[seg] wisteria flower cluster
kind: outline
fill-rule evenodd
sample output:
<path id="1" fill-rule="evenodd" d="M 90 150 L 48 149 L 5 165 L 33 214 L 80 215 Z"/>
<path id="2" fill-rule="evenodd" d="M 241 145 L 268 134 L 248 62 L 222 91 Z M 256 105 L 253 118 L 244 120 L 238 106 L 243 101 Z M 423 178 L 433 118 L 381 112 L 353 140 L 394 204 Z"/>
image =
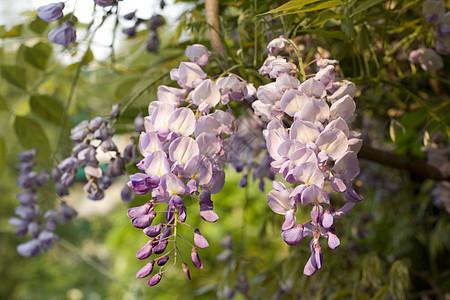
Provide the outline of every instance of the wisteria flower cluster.
<path id="1" fill-rule="evenodd" d="M 105 190 L 111 185 L 112 179 L 124 174 L 126 170 L 124 166 L 128 163 L 134 163 L 137 156 L 137 146 L 132 138 L 125 148 L 122 156 L 116 145 L 112 139 L 114 132 L 113 124 L 119 115 L 119 106 L 115 105 L 109 119 L 98 116 L 90 120 L 84 120 L 72 129 L 70 138 L 77 143 L 75 147 L 73 147 L 71 156 L 61 161 L 52 171 L 52 177 L 55 182 L 55 190 L 59 196 L 68 195 L 68 188 L 74 184 L 78 168 L 84 168 L 87 182 L 84 187 L 84 191 L 89 199 L 96 200 L 103 199 Z M 101 168 L 97 156 L 99 151 L 110 154 L 111 158 L 104 172 Z M 123 191 L 122 196 L 125 200 L 130 201 L 130 193 L 126 192 L 127 188 Z"/>
<path id="2" fill-rule="evenodd" d="M 49 181 L 49 174 L 44 170 L 37 172 L 33 170 L 35 163 L 34 159 L 37 151 L 33 149 L 19 153 L 19 159 L 21 162 L 16 168 L 21 172 L 16 183 L 23 191 L 15 196 L 20 201 L 20 206 L 15 209 L 15 212 L 18 217 L 13 217 L 9 219 L 9 223 L 17 227 L 16 235 L 23 236 L 30 234 L 31 240 L 18 245 L 17 250 L 20 255 L 28 257 L 37 255 L 47 249 L 52 247 L 53 241 L 58 241 L 59 237 L 54 232 L 57 223 L 64 224 L 69 220 L 76 216 L 77 212 L 63 202 L 61 202 L 60 210 L 51 210 L 47 211 L 42 215 L 39 210 L 37 189 L 43 187 Z M 41 221 L 46 221 L 44 226 Z"/>
<path id="3" fill-rule="evenodd" d="M 65 21 L 60 25 L 52 29 L 48 34 L 48 39 L 56 44 L 60 44 L 66 46 L 75 42 L 76 40 L 76 28 L 70 17 L 70 20 Z M 51 22 L 56 21 L 64 17 L 63 10 L 66 6 L 62 1 L 57 3 L 52 3 L 42 6 L 37 9 L 38 17 L 47 22 Z M 96 4 L 102 7 L 106 7 L 111 6 L 117 4 L 118 0 L 93 0 Z"/>
<path id="4" fill-rule="evenodd" d="M 233 75 L 211 80 L 200 66 L 208 65 L 210 53 L 203 45 L 188 46 L 185 53 L 191 62 L 181 62 L 178 68 L 171 70 L 171 79 L 177 81 L 180 88 L 171 87 L 162 85 L 158 87 L 157 100 L 149 103 L 149 115 L 145 117 L 145 131 L 141 133 L 139 140 L 139 150 L 144 157 L 136 166 L 144 172 L 131 175 L 128 185 L 137 195 L 151 194 L 151 199 L 143 205 L 129 209 L 128 214 L 134 227 L 140 228 L 151 238 L 138 252 L 136 257 L 143 260 L 148 258 L 153 254 L 161 256 L 151 260 L 135 275 L 140 278 L 148 277 L 153 271 L 155 263 L 161 268 L 147 281 L 150 286 L 157 284 L 165 271 L 163 267 L 173 257 L 175 266 L 177 256 L 181 257 L 184 272 L 190 280 L 189 269 L 177 247 L 176 241 L 180 238 L 192 246 L 191 259 L 194 266 L 199 269 L 203 267 L 197 248 L 209 247 L 207 240 L 201 235 L 200 230 L 186 223 L 187 212 L 184 200 L 190 198 L 198 200 L 201 219 L 213 223 L 220 217 L 214 212 L 211 195 L 219 192 L 224 185 L 225 177 L 223 167 L 227 159 L 231 140 L 228 136 L 234 133 L 234 118 L 229 109 L 225 111 L 219 108 L 220 103 L 225 109 L 230 100 L 241 101 L 249 97 L 249 89 L 246 83 Z M 194 246 L 177 233 L 178 223 L 194 228 Z M 155 225 L 151 225 L 159 212 L 163 221 Z M 162 211 L 155 211 L 159 203 L 166 208 Z M 173 243 L 173 247 L 166 252 L 169 243 Z"/>
<path id="5" fill-rule="evenodd" d="M 431 70 L 437 70 L 442 68 L 444 64 L 441 55 L 450 55 L 450 11 L 446 11 L 444 2 L 441 0 L 428 0 L 423 3 L 422 8 L 423 14 L 426 22 L 434 25 L 435 36 L 435 50 L 430 48 L 420 48 L 411 52 L 409 56 L 409 61 L 413 63 L 419 63 L 422 68 L 426 71 Z"/>
<path id="6" fill-rule="evenodd" d="M 286 182 L 293 186 L 287 187 L 283 182 L 273 181 L 273 189 L 268 193 L 267 200 L 269 206 L 274 212 L 286 216 L 281 228 L 283 240 L 289 245 L 294 246 L 299 244 L 305 236 L 313 236 L 310 244 L 311 256 L 304 269 L 304 274 L 312 275 L 322 267 L 322 250 L 319 237 L 327 238 L 329 248 L 334 249 L 341 243 L 335 232 L 334 220 L 345 215 L 355 204 L 363 199 L 352 187 L 351 182 L 359 173 L 357 154 L 362 142 L 356 133 L 350 131 L 347 122 L 351 121 L 356 107 L 353 98 L 357 89 L 353 83 L 346 81 L 336 81 L 334 72 L 336 61 L 330 60 L 318 60 L 319 72 L 302 82 L 289 74 L 294 70 L 284 58 L 275 55 L 284 48 L 288 40 L 281 37 L 268 44 L 270 54 L 260 71 L 261 74 L 267 74 L 276 81 L 259 87 L 257 91 L 258 100 L 253 103 L 256 113 L 269 122 L 264 132 L 268 151 L 273 160 L 271 167 L 272 172 L 281 174 Z M 347 202 L 338 210 L 331 204 L 329 194 L 332 190 L 344 194 Z M 300 204 L 311 208 L 311 219 L 297 223 L 296 212 Z"/>

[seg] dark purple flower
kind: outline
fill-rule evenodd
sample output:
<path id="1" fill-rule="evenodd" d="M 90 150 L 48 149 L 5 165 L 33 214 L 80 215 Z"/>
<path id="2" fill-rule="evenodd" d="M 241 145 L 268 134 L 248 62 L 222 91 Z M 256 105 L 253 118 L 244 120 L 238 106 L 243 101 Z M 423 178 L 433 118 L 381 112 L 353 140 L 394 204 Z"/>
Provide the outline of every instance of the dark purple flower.
<path id="1" fill-rule="evenodd" d="M 148 175 L 144 173 L 135 173 L 137 174 L 130 175 L 130 180 L 127 184 L 134 192 L 134 193 L 138 195 L 142 195 L 147 193 L 151 190 L 157 187 L 158 187 L 160 180 L 158 176 L 154 175 Z"/>
<path id="2" fill-rule="evenodd" d="M 205 221 L 210 222 L 216 222 L 219 218 L 215 212 L 213 210 L 213 203 L 211 199 L 211 193 L 207 190 L 203 190 L 202 194 L 200 196 L 200 202 L 199 200 L 200 208 L 200 215 Z"/>
<path id="3" fill-rule="evenodd" d="M 164 241 L 160 241 L 156 246 L 154 246 L 152 250 L 153 252 L 154 253 L 158 255 L 158 254 L 162 254 L 165 250 L 168 244 L 168 241 L 166 240 L 162 240 Z"/>
<path id="4" fill-rule="evenodd" d="M 33 203 L 36 203 L 37 199 L 37 195 L 35 191 L 26 191 L 28 192 L 23 192 L 15 195 L 15 196 L 19 201 L 21 205 L 25 206 L 29 205 Z"/>
<path id="5" fill-rule="evenodd" d="M 203 265 L 199 256 L 196 248 L 194 246 L 192 249 L 191 255 L 191 259 L 193 263 L 196 268 L 201 269 L 203 268 Z"/>
<path id="6" fill-rule="evenodd" d="M 54 43 L 66 46 L 70 44 L 75 42 L 76 38 L 76 29 L 73 22 L 69 20 L 64 22 L 63 21 L 62 25 L 56 27 L 49 32 L 48 37 L 49 40 L 54 42 Z"/>
<path id="7" fill-rule="evenodd" d="M 131 222 L 134 227 L 143 229 L 150 226 L 153 220 L 156 216 L 156 213 L 153 211 L 152 210 L 149 214 L 138 216 L 131 219 Z"/>
<path id="8" fill-rule="evenodd" d="M 121 191 L 121 197 L 122 201 L 129 202 L 133 200 L 134 199 L 134 195 L 133 190 L 126 185 L 125 184 Z"/>
<path id="9" fill-rule="evenodd" d="M 170 256 L 166 255 L 162 257 L 157 260 L 157 264 L 158 266 L 162 266 L 166 264 L 169 259 L 169 257 Z"/>
<path id="10" fill-rule="evenodd" d="M 33 239 L 29 241 L 18 245 L 17 248 L 17 252 L 22 256 L 28 257 L 35 256 L 41 252 L 42 250 L 40 241 L 37 239 Z"/>
<path id="11" fill-rule="evenodd" d="M 156 261 L 152 260 L 150 262 L 145 265 L 137 272 L 136 277 L 139 278 L 143 278 L 148 276 L 152 273 L 155 262 Z"/>
<path id="12" fill-rule="evenodd" d="M 144 259 L 148 258 L 151 255 L 153 246 L 154 239 L 152 239 L 149 241 L 137 252 L 136 257 L 141 260 Z"/>
<path id="13" fill-rule="evenodd" d="M 51 22 L 62 18 L 63 17 L 63 13 L 62 11 L 64 7 L 65 6 L 63 2 L 58 2 L 60 3 L 52 3 L 38 8 L 37 11 L 38 17 L 47 22 Z"/>
<path id="14" fill-rule="evenodd" d="M 104 7 L 111 6 L 117 3 L 117 0 L 94 0 L 95 3 L 100 6 Z"/>
<path id="15" fill-rule="evenodd" d="M 143 231 L 147 236 L 151 237 L 155 237 L 159 235 L 162 229 L 162 223 L 159 223 L 159 224 L 152 226 L 150 226 L 144 229 Z"/>
<path id="16" fill-rule="evenodd" d="M 127 215 L 129 218 L 133 218 L 138 216 L 147 215 L 152 206 L 149 202 L 146 203 L 137 207 L 133 207 L 127 210 Z"/>
<path id="17" fill-rule="evenodd" d="M 159 283 L 162 277 L 161 273 L 157 273 L 157 274 L 150 278 L 149 282 L 148 280 L 148 285 L 151 286 L 153 286 Z"/>
<path id="18" fill-rule="evenodd" d="M 182 266 L 184 272 L 189 280 L 191 280 L 191 278 L 188 266 L 186 263 L 183 263 Z"/>
<path id="19" fill-rule="evenodd" d="M 19 160 L 22 162 L 29 162 L 33 161 L 34 158 L 37 152 L 37 150 L 36 149 L 32 149 L 30 150 L 24 151 L 18 154 Z"/>
<path id="20" fill-rule="evenodd" d="M 208 241 L 205 239 L 198 228 L 197 227 L 194 231 L 194 242 L 197 247 L 202 248 L 207 248 L 209 245 Z"/>

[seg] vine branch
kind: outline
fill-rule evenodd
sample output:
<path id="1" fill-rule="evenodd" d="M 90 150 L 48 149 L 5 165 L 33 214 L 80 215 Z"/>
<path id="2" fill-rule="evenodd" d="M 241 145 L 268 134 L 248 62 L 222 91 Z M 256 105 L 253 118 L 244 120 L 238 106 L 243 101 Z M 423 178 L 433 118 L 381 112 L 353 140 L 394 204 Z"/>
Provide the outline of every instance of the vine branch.
<path id="1" fill-rule="evenodd" d="M 219 0 L 205 0 L 205 5 L 206 21 L 209 26 L 209 35 L 211 46 L 214 52 L 218 53 L 223 58 L 227 57 L 227 53 L 226 53 L 224 44 L 220 36 L 221 32 L 220 28 L 219 13 Z"/>
<path id="2" fill-rule="evenodd" d="M 399 169 L 403 169 L 408 171 L 413 174 L 423 179 L 432 179 L 438 181 L 450 181 L 450 177 L 446 176 L 436 168 L 414 157 L 407 155 L 403 155 L 397 154 L 384 150 L 376 149 L 364 143 L 357 157 L 379 163 L 387 166 Z"/>

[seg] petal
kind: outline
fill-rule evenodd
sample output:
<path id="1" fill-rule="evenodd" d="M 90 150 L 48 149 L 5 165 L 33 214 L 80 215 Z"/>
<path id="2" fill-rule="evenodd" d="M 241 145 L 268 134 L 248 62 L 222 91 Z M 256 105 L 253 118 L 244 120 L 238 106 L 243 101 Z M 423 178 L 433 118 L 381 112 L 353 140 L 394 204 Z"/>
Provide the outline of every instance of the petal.
<path id="1" fill-rule="evenodd" d="M 295 246 L 299 244 L 302 241 L 303 237 L 303 226 L 302 224 L 298 224 L 297 226 L 291 229 L 286 230 L 282 232 L 282 237 L 286 244 L 290 245 L 291 246 Z"/>

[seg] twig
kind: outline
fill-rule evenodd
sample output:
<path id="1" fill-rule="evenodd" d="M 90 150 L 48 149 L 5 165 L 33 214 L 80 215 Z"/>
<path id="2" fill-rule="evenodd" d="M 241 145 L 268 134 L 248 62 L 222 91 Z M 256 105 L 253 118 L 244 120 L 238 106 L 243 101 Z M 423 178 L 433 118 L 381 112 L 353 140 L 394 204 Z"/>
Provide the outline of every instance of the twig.
<path id="1" fill-rule="evenodd" d="M 388 151 L 373 148 L 364 143 L 358 155 L 360 158 L 365 159 L 395 168 L 407 170 L 407 171 L 424 179 L 431 179 L 439 181 L 450 181 L 450 177 L 444 175 L 436 168 L 420 160 L 411 156 L 392 153 Z"/>
<path id="2" fill-rule="evenodd" d="M 206 22 L 210 25 L 209 32 L 209 36 L 211 45 L 213 50 L 217 53 L 223 58 L 227 58 L 227 53 L 226 53 L 224 44 L 220 36 L 221 30 L 220 32 L 219 9 L 219 0 L 205 0 Z"/>

